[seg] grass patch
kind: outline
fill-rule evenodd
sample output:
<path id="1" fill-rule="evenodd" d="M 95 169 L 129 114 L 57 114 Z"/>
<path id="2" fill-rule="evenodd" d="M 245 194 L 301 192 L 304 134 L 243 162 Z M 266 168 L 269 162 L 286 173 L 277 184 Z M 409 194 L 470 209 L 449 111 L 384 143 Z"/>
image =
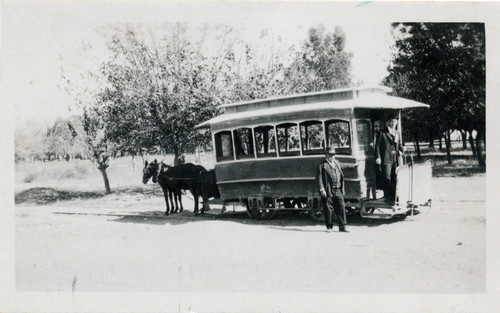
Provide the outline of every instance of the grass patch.
<path id="1" fill-rule="evenodd" d="M 77 199 L 93 199 L 103 197 L 105 193 L 99 192 L 85 192 L 77 191 L 57 190 L 53 188 L 41 187 L 36 187 L 15 194 L 15 203 L 18 204 L 24 203 L 42 205 L 56 202 L 57 201 L 65 201 Z"/>
<path id="2" fill-rule="evenodd" d="M 478 167 L 472 168 L 449 167 L 444 167 L 440 168 L 433 168 L 433 177 L 468 177 L 487 172 L 485 168 Z"/>
<path id="3" fill-rule="evenodd" d="M 142 200 L 163 197 L 163 194 L 158 189 L 152 188 L 144 188 L 141 186 L 136 187 L 131 186 L 118 188 L 108 195 L 105 194 L 104 191 L 87 191 L 63 189 L 57 189 L 49 187 L 35 187 L 19 192 L 15 194 L 15 204 L 28 204 L 41 205 L 53 203 L 59 201 L 84 200 L 89 200 L 101 198 L 105 198 L 110 201 L 125 200 L 123 199 L 142 201 Z"/>
<path id="4" fill-rule="evenodd" d="M 432 160 L 433 164 L 432 169 L 433 177 L 467 177 L 487 172 L 486 168 L 480 167 L 476 158 L 471 153 L 467 154 L 451 154 L 452 164 L 448 164 L 447 156 L 445 152 L 438 153 L 436 152 L 430 152 L 428 153 L 423 153 L 421 158 L 413 156 L 415 161 L 418 162 L 426 160 Z"/>

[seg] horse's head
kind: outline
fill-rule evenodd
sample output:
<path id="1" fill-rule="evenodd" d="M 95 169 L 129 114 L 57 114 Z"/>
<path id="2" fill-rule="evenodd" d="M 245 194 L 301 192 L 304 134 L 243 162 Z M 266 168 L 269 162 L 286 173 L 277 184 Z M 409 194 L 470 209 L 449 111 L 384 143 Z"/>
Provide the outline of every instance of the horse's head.
<path id="1" fill-rule="evenodd" d="M 151 177 L 152 177 L 153 184 L 157 182 L 159 169 L 159 164 L 156 159 L 154 161 L 148 164 L 148 163 L 149 162 L 145 161 L 145 166 L 143 170 L 143 176 L 142 180 L 143 184 L 146 184 Z"/>

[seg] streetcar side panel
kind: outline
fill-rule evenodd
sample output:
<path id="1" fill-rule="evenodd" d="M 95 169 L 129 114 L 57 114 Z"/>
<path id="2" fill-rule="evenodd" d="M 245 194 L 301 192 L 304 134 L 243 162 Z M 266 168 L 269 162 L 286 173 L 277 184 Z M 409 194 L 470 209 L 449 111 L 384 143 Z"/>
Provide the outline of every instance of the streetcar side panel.
<path id="1" fill-rule="evenodd" d="M 251 197 L 292 198 L 305 198 L 319 195 L 317 184 L 315 179 L 319 163 L 323 160 L 323 156 L 309 157 L 282 158 L 236 162 L 220 163 L 216 165 L 217 184 L 223 200 L 239 200 Z M 345 178 L 345 193 L 346 199 L 358 200 L 366 196 L 367 184 L 366 180 L 360 176 L 358 166 L 355 159 L 343 157 L 338 158 L 342 165 Z"/>

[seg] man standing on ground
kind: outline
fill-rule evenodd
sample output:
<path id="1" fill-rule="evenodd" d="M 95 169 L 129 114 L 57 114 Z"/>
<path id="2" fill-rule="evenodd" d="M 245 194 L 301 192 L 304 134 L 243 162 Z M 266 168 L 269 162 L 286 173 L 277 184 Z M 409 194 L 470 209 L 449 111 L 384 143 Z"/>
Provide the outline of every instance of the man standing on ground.
<path id="1" fill-rule="evenodd" d="M 388 203 L 395 203 L 396 183 L 396 169 L 399 165 L 399 158 L 404 152 L 404 148 L 402 144 L 401 136 L 396 128 L 398 120 L 396 115 L 392 115 L 387 119 L 386 124 L 387 127 L 378 134 L 376 141 L 375 152 L 376 164 L 379 165 L 382 173 L 382 180 L 385 202 Z"/>
<path id="2" fill-rule="evenodd" d="M 345 217 L 345 207 L 343 194 L 344 178 L 340 165 L 335 158 L 335 148 L 332 146 L 328 146 L 325 151 L 326 159 L 319 164 L 316 179 L 321 196 L 327 230 L 330 231 L 333 227 L 333 214 L 335 213 L 338 221 L 339 231 L 342 232 L 346 232 L 345 225 L 346 224 Z"/>

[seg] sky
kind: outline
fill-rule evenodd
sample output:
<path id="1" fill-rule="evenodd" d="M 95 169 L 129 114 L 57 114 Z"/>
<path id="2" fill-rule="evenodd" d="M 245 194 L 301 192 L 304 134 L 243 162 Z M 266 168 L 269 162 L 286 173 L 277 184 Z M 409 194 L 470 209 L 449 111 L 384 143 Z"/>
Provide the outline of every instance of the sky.
<path id="1" fill-rule="evenodd" d="M 128 23 L 152 27 L 166 23 L 180 22 L 195 26 L 204 23 L 211 25 L 227 24 L 240 30 L 246 41 L 257 42 L 259 31 L 267 27 L 276 37 L 281 37 L 284 43 L 296 43 L 306 37 L 308 28 L 322 24 L 332 32 L 337 24 L 346 32 L 346 50 L 354 54 L 352 62 L 354 79 L 367 86 L 378 85 L 387 72 L 393 40 L 390 31 L 392 22 L 405 21 L 433 21 L 438 18 L 447 21 L 457 17 L 456 11 L 463 15 L 472 12 L 466 6 L 451 10 L 429 4 L 414 4 L 353 1 L 341 2 L 217 2 L 115 1 L 58 1 L 54 0 L 40 1 L 24 1 L 2 0 L 2 68 L 1 75 L 3 91 L 3 102 L 17 123 L 36 120 L 54 120 L 57 116 L 69 116 L 68 106 L 73 100 L 57 86 L 61 84 L 61 66 L 69 73 L 95 68 L 99 59 L 105 59 L 102 31 L 104 27 Z M 91 44 L 94 51 L 92 57 L 82 52 L 82 41 Z"/>

